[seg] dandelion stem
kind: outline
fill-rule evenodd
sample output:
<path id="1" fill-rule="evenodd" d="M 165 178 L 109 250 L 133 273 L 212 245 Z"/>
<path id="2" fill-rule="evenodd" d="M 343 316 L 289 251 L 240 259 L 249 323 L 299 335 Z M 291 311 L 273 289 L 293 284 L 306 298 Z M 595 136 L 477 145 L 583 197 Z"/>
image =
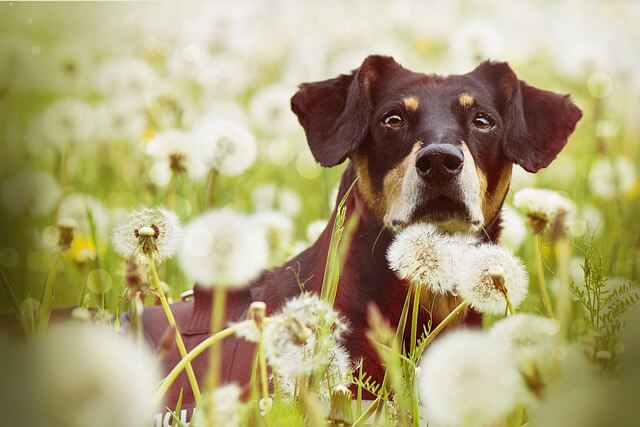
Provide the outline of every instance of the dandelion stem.
<path id="1" fill-rule="evenodd" d="M 534 242 L 535 242 L 534 254 L 536 267 L 536 270 L 540 291 L 547 314 L 550 318 L 555 318 L 553 308 L 546 284 L 543 266 L 541 247 L 542 243 L 540 235 L 536 235 Z"/>
<path id="2" fill-rule="evenodd" d="M 416 285 L 414 287 L 413 304 L 413 308 L 411 322 L 410 352 L 411 355 L 415 351 L 417 330 L 418 316 L 420 308 L 420 300 L 421 286 Z"/>
<path id="3" fill-rule="evenodd" d="M 186 348 L 172 312 L 163 289 L 162 288 L 154 261 L 150 256 L 149 261 L 153 285 L 158 292 L 160 301 L 167 320 L 170 326 L 175 328 L 175 341 L 181 357 L 184 358 L 187 354 Z M 200 391 L 195 374 L 191 365 L 190 362 L 187 362 L 186 370 L 189 382 L 196 402 L 200 401 Z"/>
<path id="4" fill-rule="evenodd" d="M 205 205 L 205 210 L 211 209 L 213 207 L 214 201 L 215 190 L 218 174 L 218 173 L 215 169 L 211 169 L 209 175 L 207 185 Z"/>
<path id="5" fill-rule="evenodd" d="M 231 326 L 207 338 L 195 347 L 179 361 L 164 379 L 156 393 L 155 398 L 157 402 L 160 402 L 173 383 L 183 370 L 188 367 L 193 360 L 208 348 L 227 337 L 235 333 L 236 329 L 236 326 Z"/>
<path id="6" fill-rule="evenodd" d="M 422 347 L 424 350 L 445 328 L 445 327 L 453 321 L 469 304 L 468 300 L 463 300 L 465 301 L 460 302 L 457 307 L 448 314 L 429 334 L 425 340 L 424 344 Z"/>
<path id="7" fill-rule="evenodd" d="M 388 369 L 386 369 L 382 384 L 379 391 L 383 394 L 379 394 L 374 401 L 355 421 L 352 426 L 355 427 L 361 426 L 371 415 L 378 411 L 382 402 L 382 395 L 387 393 L 385 391 L 389 380 L 388 373 Z M 394 338 L 396 342 L 400 342 L 405 330 L 409 307 L 410 303 L 411 291 L 410 288 L 407 293 Z"/>
<path id="8" fill-rule="evenodd" d="M 54 256 L 51 262 L 49 271 L 47 275 L 41 297 L 38 318 L 38 331 L 43 331 L 48 325 L 53 304 L 55 287 L 54 286 L 60 260 L 62 256 L 62 250 L 59 250 Z"/>
<path id="9" fill-rule="evenodd" d="M 210 334 L 214 334 L 221 330 L 223 325 L 226 301 L 226 288 L 221 286 L 214 287 L 212 307 L 213 307 L 210 328 Z M 219 381 L 219 372 L 221 355 L 220 346 L 213 346 L 209 353 L 209 361 L 208 382 L 207 386 L 211 390 L 215 389 Z"/>
<path id="10" fill-rule="evenodd" d="M 555 249 L 557 260 L 560 284 L 560 288 L 555 312 L 556 312 L 560 326 L 560 331 L 558 335 L 559 340 L 562 342 L 567 338 L 568 324 L 571 319 L 570 283 L 569 274 L 569 267 L 571 252 L 570 242 L 566 238 L 562 238 L 557 241 Z"/>
<path id="11" fill-rule="evenodd" d="M 259 344 L 258 352 L 261 382 L 262 399 L 265 399 L 269 397 L 269 393 L 267 375 L 267 371 L 266 358 L 264 348 L 264 334 L 261 328 L 258 346 Z"/>

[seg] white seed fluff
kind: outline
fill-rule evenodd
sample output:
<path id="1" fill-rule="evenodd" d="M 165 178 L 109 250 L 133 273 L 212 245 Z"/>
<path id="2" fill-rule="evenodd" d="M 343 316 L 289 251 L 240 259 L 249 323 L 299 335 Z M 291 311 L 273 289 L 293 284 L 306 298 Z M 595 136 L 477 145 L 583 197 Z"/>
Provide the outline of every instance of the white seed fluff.
<path id="1" fill-rule="evenodd" d="M 425 415 L 428 421 L 438 424 L 455 426 L 470 425 L 479 426 L 492 425 L 511 412 L 525 396 L 525 389 L 520 375 L 507 347 L 480 331 L 461 330 L 452 332 L 433 343 L 432 347 L 428 349 L 420 364 L 419 389 Z"/>
<path id="2" fill-rule="evenodd" d="M 166 209 L 155 207 L 151 208 L 140 208 L 130 213 L 124 222 L 115 227 L 113 234 L 113 245 L 117 252 L 125 258 L 137 252 L 140 248 L 140 240 L 136 235 L 136 231 L 145 228 L 157 229 L 157 236 L 153 237 L 155 244 L 155 258 L 159 261 L 169 258 L 175 254 L 181 238 L 182 228 L 179 219 L 175 213 Z"/>
<path id="3" fill-rule="evenodd" d="M 186 173 L 189 178 L 196 181 L 201 180 L 206 174 L 207 170 L 205 165 L 195 136 L 190 133 L 174 129 L 170 129 L 156 134 L 147 144 L 145 148 L 145 153 L 151 157 L 157 162 L 156 165 L 174 173 Z"/>
<path id="4" fill-rule="evenodd" d="M 574 210 L 574 205 L 570 200 L 556 192 L 548 189 L 526 188 L 515 193 L 513 200 L 514 207 L 524 213 L 527 217 L 541 220 L 547 223 L 553 223 L 558 219 L 562 219 Z"/>
<path id="5" fill-rule="evenodd" d="M 255 138 L 251 132 L 246 128 L 228 120 L 206 120 L 199 125 L 196 133 L 199 146 L 204 161 L 207 167 L 214 170 L 223 175 L 233 176 L 243 173 L 254 163 L 257 155 L 257 146 Z"/>
<path id="6" fill-rule="evenodd" d="M 38 359 L 36 380 L 43 400 L 42 405 L 46 421 L 57 427 L 79 427 L 91 425 L 97 427 L 140 427 L 148 424 L 157 408 L 153 397 L 160 379 L 159 370 L 153 355 L 124 336 L 110 329 L 83 322 L 70 321 L 53 326 L 34 343 Z"/>
<path id="7" fill-rule="evenodd" d="M 186 274 L 203 286 L 221 286 L 233 288 L 240 288 L 248 285 L 262 270 L 267 264 L 269 256 L 268 244 L 263 227 L 259 226 L 248 216 L 226 209 L 207 212 L 195 219 L 186 226 L 179 257 L 180 265 Z"/>
<path id="8" fill-rule="evenodd" d="M 553 351 L 559 330 L 559 325 L 557 321 L 545 317 L 529 314 L 519 313 L 500 320 L 493 325 L 489 332 L 492 337 L 506 344 L 521 369 L 527 372 L 535 366 L 538 372 L 545 371 L 549 366 L 552 359 Z"/>
<path id="9" fill-rule="evenodd" d="M 7 211 L 17 215 L 30 215 L 36 217 L 43 217 L 49 214 L 55 206 L 62 192 L 58 184 L 52 175 L 46 172 L 33 170 L 24 170 L 8 178 L 2 185 L 2 202 Z"/>
<path id="10" fill-rule="evenodd" d="M 461 296 L 470 303 L 471 307 L 482 313 L 500 315 L 506 313 L 507 307 L 504 295 L 500 289 L 496 288 L 489 272 L 496 268 L 501 269 L 507 294 L 514 308 L 518 307 L 526 297 L 528 286 L 528 278 L 527 273 L 520 260 L 508 250 L 495 245 L 483 244 L 470 254 L 471 255 L 459 269 L 457 274 L 458 280 L 458 290 Z"/>
<path id="11" fill-rule="evenodd" d="M 340 345 L 348 328 L 345 321 L 328 303 L 311 293 L 304 293 L 287 301 L 280 311 L 273 316 L 271 321 L 265 324 L 264 334 L 265 344 L 265 352 L 268 362 L 275 370 L 280 380 L 287 384 L 294 384 L 297 377 L 301 375 L 307 375 L 327 368 L 330 375 L 345 379 L 346 375 L 339 375 L 351 370 L 351 360 L 346 352 Z"/>
<path id="12" fill-rule="evenodd" d="M 440 234 L 432 224 L 421 223 L 411 225 L 398 234 L 387 250 L 387 258 L 390 267 L 400 278 L 424 287 L 438 294 L 442 294 L 454 291 L 457 282 L 456 273 L 460 267 L 458 266 L 466 251 L 472 250 L 475 239 L 468 236 L 453 236 Z"/>

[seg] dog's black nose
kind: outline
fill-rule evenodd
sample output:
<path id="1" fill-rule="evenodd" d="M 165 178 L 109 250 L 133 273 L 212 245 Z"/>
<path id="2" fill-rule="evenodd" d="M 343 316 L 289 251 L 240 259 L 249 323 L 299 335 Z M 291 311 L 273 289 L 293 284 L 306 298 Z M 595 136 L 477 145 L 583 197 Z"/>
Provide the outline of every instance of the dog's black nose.
<path id="1" fill-rule="evenodd" d="M 429 145 L 418 152 L 416 160 L 416 168 L 419 175 L 426 180 L 439 183 L 447 181 L 460 173 L 463 167 L 464 157 L 461 149 L 451 144 L 436 144 Z"/>

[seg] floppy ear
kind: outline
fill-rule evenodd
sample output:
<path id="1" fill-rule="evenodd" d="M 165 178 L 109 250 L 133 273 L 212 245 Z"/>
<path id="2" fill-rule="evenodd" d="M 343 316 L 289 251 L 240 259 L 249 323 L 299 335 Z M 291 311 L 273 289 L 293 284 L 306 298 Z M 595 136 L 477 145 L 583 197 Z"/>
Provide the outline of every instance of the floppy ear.
<path id="1" fill-rule="evenodd" d="M 561 95 L 548 91 L 535 88 L 518 79 L 507 63 L 485 61 L 469 74 L 479 77 L 487 84 L 495 95 L 503 118 L 504 128 L 504 142 L 503 151 L 508 159 L 520 165 L 529 172 L 535 172 L 549 165 L 566 144 L 582 114 L 581 110 L 570 100 L 569 95 Z"/>
<path id="2" fill-rule="evenodd" d="M 291 107 L 305 131 L 310 149 L 317 162 L 326 167 L 337 165 L 345 160 L 363 141 L 367 136 L 373 104 L 371 96 L 376 81 L 393 70 L 402 67 L 390 57 L 373 55 L 366 58 L 361 66 L 348 75 L 341 75 L 335 78 L 318 82 L 301 84 L 299 91 L 291 98 Z"/>

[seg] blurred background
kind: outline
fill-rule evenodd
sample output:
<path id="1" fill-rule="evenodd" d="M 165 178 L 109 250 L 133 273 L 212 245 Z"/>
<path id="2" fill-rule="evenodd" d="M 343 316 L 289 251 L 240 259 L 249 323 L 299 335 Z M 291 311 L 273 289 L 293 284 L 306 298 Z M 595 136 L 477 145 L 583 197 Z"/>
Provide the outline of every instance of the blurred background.
<path id="1" fill-rule="evenodd" d="M 530 186 L 556 189 L 573 200 L 577 208 L 568 225 L 574 247 L 571 272 L 575 284 L 583 282 L 584 247 L 596 247 L 611 283 L 637 279 L 640 254 L 638 151 L 640 104 L 640 1 L 530 1 L 514 3 L 509 1 L 424 1 L 312 2 L 238 0 L 231 2 L 179 2 L 24 4 L 0 3 L 0 276 L 2 283 L 0 310 L 3 314 L 34 311 L 57 244 L 57 219 L 72 217 L 78 224 L 75 238 L 59 270 L 55 302 L 57 307 L 97 307 L 118 317 L 126 267 L 110 246 L 111 229 L 127 211 L 140 205 L 168 205 L 185 221 L 202 212 L 207 179 L 176 173 L 144 147 L 156 136 L 173 129 L 189 133 L 204 120 L 227 119 L 250 131 L 257 142 L 257 160 L 241 175 L 221 174 L 216 183 L 215 207 L 228 206 L 244 212 L 263 213 L 262 220 L 271 229 L 271 263 L 279 263 L 313 241 L 331 212 L 335 187 L 344 166 L 324 171 L 312 159 L 302 131 L 288 105 L 299 83 L 333 77 L 357 67 L 368 54 L 390 54 L 405 67 L 427 73 L 466 73 L 487 58 L 508 61 L 521 78 L 538 87 L 569 93 L 585 113 L 566 149 L 549 168 L 534 176 L 515 167 L 512 190 Z M 532 256 L 523 218 L 508 207 L 505 214 L 506 228 L 502 243 L 513 248 L 529 263 Z M 171 260 L 162 271 L 173 299 L 192 286 Z M 537 294 L 531 294 L 531 306 L 540 306 Z"/>

